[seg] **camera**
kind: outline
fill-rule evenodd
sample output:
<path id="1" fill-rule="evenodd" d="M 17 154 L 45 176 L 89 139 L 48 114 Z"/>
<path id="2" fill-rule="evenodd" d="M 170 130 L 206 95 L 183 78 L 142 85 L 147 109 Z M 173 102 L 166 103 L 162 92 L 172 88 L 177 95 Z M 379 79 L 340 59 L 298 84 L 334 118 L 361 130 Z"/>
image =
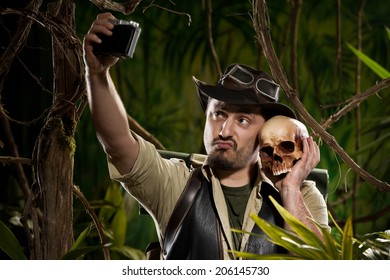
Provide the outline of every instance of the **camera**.
<path id="1" fill-rule="evenodd" d="M 110 22 L 114 24 L 114 28 L 112 30 L 112 36 L 107 36 L 103 34 L 98 35 L 102 42 L 99 44 L 95 44 L 94 49 L 94 53 L 104 55 L 110 55 L 123 58 L 132 58 L 141 30 L 138 23 L 131 21 L 122 20 L 116 19 L 109 19 Z"/>

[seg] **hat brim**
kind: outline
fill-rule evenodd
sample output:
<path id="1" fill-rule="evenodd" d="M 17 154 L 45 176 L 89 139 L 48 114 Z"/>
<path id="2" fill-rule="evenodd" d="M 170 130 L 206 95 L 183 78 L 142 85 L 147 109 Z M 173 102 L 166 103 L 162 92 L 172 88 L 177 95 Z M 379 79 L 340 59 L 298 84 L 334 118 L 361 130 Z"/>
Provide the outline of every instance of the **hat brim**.
<path id="1" fill-rule="evenodd" d="M 292 109 L 287 106 L 283 104 L 273 102 L 269 102 L 265 101 L 262 103 L 252 97 L 253 95 L 248 90 L 235 91 L 227 89 L 219 85 L 209 85 L 199 80 L 194 77 L 192 77 L 197 89 L 197 92 L 201 107 L 202 107 L 203 111 L 206 111 L 208 100 L 209 98 L 213 98 L 227 103 L 241 105 L 260 105 L 263 109 L 262 113 L 264 118 L 267 120 L 277 115 L 281 115 L 296 119 L 297 118 L 295 114 Z"/>

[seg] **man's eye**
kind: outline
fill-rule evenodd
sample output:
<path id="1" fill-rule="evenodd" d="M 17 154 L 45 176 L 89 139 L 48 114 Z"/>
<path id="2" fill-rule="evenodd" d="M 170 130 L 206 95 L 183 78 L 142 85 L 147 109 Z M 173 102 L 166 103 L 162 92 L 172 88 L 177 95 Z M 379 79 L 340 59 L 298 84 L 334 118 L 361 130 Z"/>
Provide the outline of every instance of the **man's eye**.
<path id="1" fill-rule="evenodd" d="M 219 117 L 223 115 L 224 114 L 220 111 L 216 111 L 213 113 L 214 117 Z"/>
<path id="2" fill-rule="evenodd" d="M 245 118 L 240 118 L 239 121 L 240 124 L 245 125 L 249 124 L 249 120 Z"/>

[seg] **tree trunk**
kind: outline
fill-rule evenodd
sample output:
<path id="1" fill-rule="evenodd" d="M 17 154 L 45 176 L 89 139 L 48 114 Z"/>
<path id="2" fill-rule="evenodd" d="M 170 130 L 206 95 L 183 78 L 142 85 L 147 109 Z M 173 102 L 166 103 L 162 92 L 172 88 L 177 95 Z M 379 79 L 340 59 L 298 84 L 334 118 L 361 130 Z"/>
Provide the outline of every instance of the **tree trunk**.
<path id="1" fill-rule="evenodd" d="M 60 118 L 50 117 L 41 132 L 37 144 L 36 163 L 34 165 L 40 197 L 40 201 L 42 213 L 40 244 L 41 252 L 36 252 L 37 259 L 58 259 L 68 251 L 73 243 L 73 229 L 72 225 L 73 213 L 72 201 L 73 175 L 73 155 L 72 140 L 74 131 L 65 128 L 64 120 Z"/>
<path id="2" fill-rule="evenodd" d="M 40 236 L 36 236 L 34 229 L 34 259 L 59 259 L 70 249 L 73 243 L 73 177 L 75 142 L 75 129 L 78 120 L 76 102 L 80 96 L 80 90 L 83 86 L 81 66 L 79 54 L 75 50 L 72 40 L 73 33 L 69 36 L 64 36 L 64 31 L 74 31 L 75 9 L 74 4 L 67 1 L 59 1 L 49 5 L 49 14 L 60 23 L 52 28 L 53 80 L 53 105 L 37 140 L 33 159 L 34 173 L 36 180 L 34 188 L 38 198 L 38 206 L 40 210 Z"/>

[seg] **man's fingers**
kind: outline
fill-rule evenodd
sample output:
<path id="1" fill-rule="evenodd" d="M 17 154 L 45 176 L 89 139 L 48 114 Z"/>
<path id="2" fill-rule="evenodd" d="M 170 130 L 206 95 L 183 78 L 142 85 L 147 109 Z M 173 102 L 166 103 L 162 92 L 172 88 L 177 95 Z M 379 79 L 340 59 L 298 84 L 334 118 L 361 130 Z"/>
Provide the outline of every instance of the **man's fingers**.
<path id="1" fill-rule="evenodd" d="M 304 142 L 304 153 L 308 158 L 313 168 L 319 163 L 320 157 L 320 151 L 318 146 L 311 136 L 307 138 L 306 138 Z"/>

